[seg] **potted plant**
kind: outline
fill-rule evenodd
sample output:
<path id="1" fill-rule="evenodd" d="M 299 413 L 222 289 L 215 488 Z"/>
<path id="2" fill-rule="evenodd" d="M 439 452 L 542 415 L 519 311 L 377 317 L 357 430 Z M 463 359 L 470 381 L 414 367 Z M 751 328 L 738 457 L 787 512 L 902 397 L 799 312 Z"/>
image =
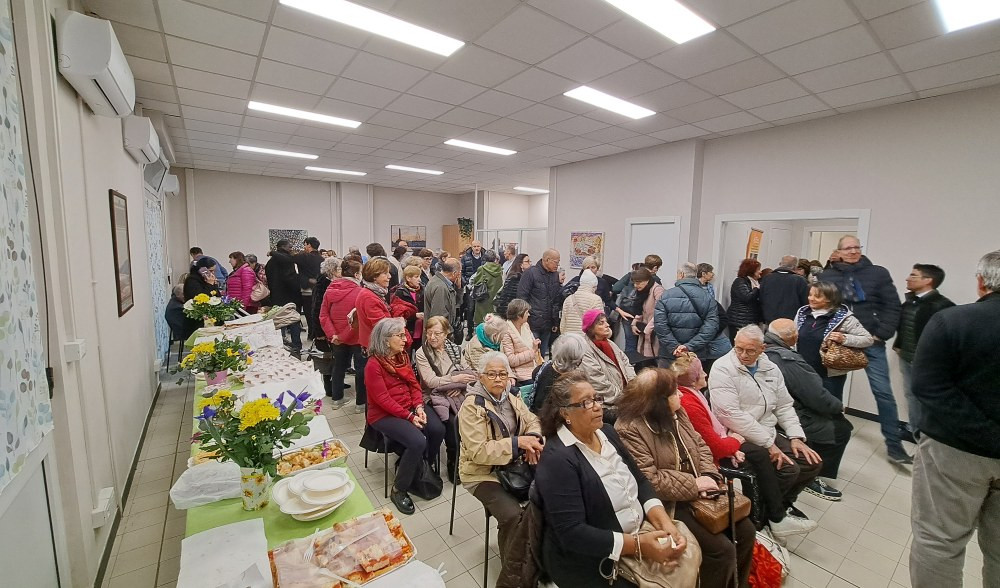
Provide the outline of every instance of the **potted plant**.
<path id="1" fill-rule="evenodd" d="M 267 491 L 271 481 L 277 474 L 278 457 L 275 450 L 289 447 L 293 441 L 309 434 L 308 422 L 320 411 L 322 400 L 311 401 L 308 391 L 296 395 L 289 391 L 282 393 L 275 402 L 265 396 L 258 399 L 243 402 L 229 390 L 222 389 L 199 396 L 197 405 L 201 410 L 198 419 L 199 431 L 192 437 L 192 441 L 200 443 L 203 451 L 215 453 L 221 461 L 232 461 L 240 467 L 243 508 L 247 510 L 259 510 L 268 504 Z M 286 395 L 292 396 L 286 407 L 284 402 Z"/>
<path id="2" fill-rule="evenodd" d="M 234 318 L 239 310 L 243 308 L 242 303 L 238 300 L 225 296 L 219 297 L 214 290 L 211 296 L 203 293 L 197 295 L 183 304 L 185 316 L 195 319 L 201 319 L 206 327 L 212 326 Z"/>
<path id="3" fill-rule="evenodd" d="M 214 341 L 208 341 L 194 345 L 190 353 L 183 358 L 180 364 L 180 368 L 199 371 L 206 374 L 206 385 L 213 386 L 224 383 L 228 376 L 229 371 L 241 371 L 253 363 L 253 350 L 238 336 L 232 339 L 224 337 Z"/>

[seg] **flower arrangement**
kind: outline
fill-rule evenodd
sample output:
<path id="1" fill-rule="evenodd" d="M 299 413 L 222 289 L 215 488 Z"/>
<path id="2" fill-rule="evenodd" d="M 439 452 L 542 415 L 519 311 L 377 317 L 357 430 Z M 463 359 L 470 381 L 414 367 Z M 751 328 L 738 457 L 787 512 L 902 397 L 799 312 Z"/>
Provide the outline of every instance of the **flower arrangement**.
<path id="1" fill-rule="evenodd" d="M 228 370 L 235 371 L 240 371 L 244 370 L 253 363 L 253 352 L 248 344 L 242 341 L 241 337 L 238 336 L 232 339 L 224 337 L 218 340 L 205 342 L 197 344 L 193 347 L 191 352 L 182 359 L 180 365 L 181 369 L 190 369 L 212 374 Z"/>
<path id="2" fill-rule="evenodd" d="M 204 320 L 208 325 L 233 319 L 243 306 L 239 300 L 225 296 L 219 297 L 214 290 L 212 296 L 202 293 L 184 303 L 183 307 L 185 315 L 190 318 Z"/>
<path id="3" fill-rule="evenodd" d="M 192 438 L 193 442 L 202 443 L 201 451 L 217 453 L 221 461 L 232 461 L 241 467 L 260 471 L 273 477 L 277 475 L 278 456 L 274 455 L 276 448 L 288 448 L 294 440 L 309 434 L 308 422 L 319 412 L 322 405 L 322 400 L 311 400 L 308 391 L 296 395 L 290 391 L 284 392 L 274 402 L 265 395 L 258 399 L 242 402 L 227 388 L 201 396 L 197 399 L 199 430 Z M 285 399 L 286 395 L 292 397 L 286 406 Z"/>

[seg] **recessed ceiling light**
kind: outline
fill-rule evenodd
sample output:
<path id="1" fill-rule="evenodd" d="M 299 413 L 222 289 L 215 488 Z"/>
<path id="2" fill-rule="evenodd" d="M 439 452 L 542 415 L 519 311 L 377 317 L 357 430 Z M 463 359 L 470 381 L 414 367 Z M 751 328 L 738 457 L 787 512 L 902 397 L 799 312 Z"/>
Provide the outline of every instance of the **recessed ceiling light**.
<path id="1" fill-rule="evenodd" d="M 564 95 L 593 105 L 628 117 L 634 119 L 639 119 L 653 115 L 655 112 L 610 95 L 587 86 L 581 86 L 564 93 Z"/>
<path id="2" fill-rule="evenodd" d="M 609 3 L 678 44 L 685 42 L 716 30 L 714 26 L 682 4 L 674 0 L 658 0 L 654 2 L 647 0 L 605 0 Z M 973 2 L 978 0 L 966 0 Z"/>
<path id="3" fill-rule="evenodd" d="M 453 146 L 492 153 L 502 155 L 512 155 L 518 152 L 517 151 L 495 147 L 460 140 L 454 139 L 445 140 L 445 144 Z"/>
<path id="4" fill-rule="evenodd" d="M 406 171 L 434 175 L 441 175 L 445 172 L 435 170 L 416 168 L 390 164 L 385 166 L 386 169 L 390 169 L 402 171 Z"/>
<path id="5" fill-rule="evenodd" d="M 361 125 L 361 122 L 332 116 L 263 103 L 249 100 L 248 109 L 297 118 L 335 125 L 356 128 Z"/>
<path id="6" fill-rule="evenodd" d="M 294 152 L 244 145 L 237 145 L 237 150 L 266 154 L 290 157 L 314 160 L 318 159 L 318 155 L 309 154 Z"/>
<path id="7" fill-rule="evenodd" d="M 309 171 L 329 173 L 336 174 L 358 176 L 364 176 L 368 174 L 365 172 L 354 171 L 329 168 L 318 167 L 312 166 L 306 166 L 305 169 Z"/>
<path id="8" fill-rule="evenodd" d="M 465 44 L 463 42 L 371 9 L 343 0 L 280 0 L 280 3 L 325 18 L 423 49 L 447 57 Z"/>
<path id="9" fill-rule="evenodd" d="M 938 10 L 947 32 L 951 32 L 1000 18 L 1000 3 L 994 1 L 980 0 L 936 0 Z"/>
<path id="10" fill-rule="evenodd" d="M 545 194 L 549 193 L 549 190 L 529 187 L 522 186 L 514 187 L 514 190 L 530 192 L 534 193 Z"/>

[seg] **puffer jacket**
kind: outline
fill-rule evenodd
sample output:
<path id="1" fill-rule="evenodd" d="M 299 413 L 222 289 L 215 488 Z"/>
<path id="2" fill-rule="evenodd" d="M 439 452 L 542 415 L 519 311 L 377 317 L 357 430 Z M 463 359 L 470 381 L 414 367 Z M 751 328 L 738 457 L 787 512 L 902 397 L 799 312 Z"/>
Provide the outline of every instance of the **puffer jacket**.
<path id="1" fill-rule="evenodd" d="M 562 287 L 559 281 L 558 272 L 548 272 L 539 260 L 535 265 L 524 271 L 518 285 L 517 297 L 528 302 L 531 308 L 529 319 L 529 325 L 533 331 L 541 331 L 548 330 L 557 325 L 558 312 L 562 309 L 558 306 Z"/>
<path id="2" fill-rule="evenodd" d="M 710 450 L 699 434 L 695 431 L 684 410 L 680 409 L 675 414 L 675 432 L 668 430 L 653 432 L 657 427 L 642 419 L 617 420 L 614 428 L 635 460 L 639 468 L 652 484 L 657 495 L 673 517 L 676 502 L 688 502 L 698 499 L 700 494 L 695 478 L 702 475 L 708 476 L 719 482 L 724 481 L 716 467 Z M 693 471 L 682 471 L 682 462 L 688 460 Z"/>
<path id="3" fill-rule="evenodd" d="M 563 303 L 560 324 L 560 331 L 562 334 L 582 332 L 582 320 L 583 314 L 590 310 L 595 309 L 604 312 L 604 303 L 599 295 L 582 287 L 573 294 L 566 298 Z"/>
<path id="4" fill-rule="evenodd" d="M 490 313 L 494 312 L 494 298 L 503 285 L 502 276 L 502 266 L 494 262 L 485 262 L 477 271 L 470 282 L 473 286 L 484 281 L 487 283 L 487 297 L 483 300 L 479 301 L 475 301 L 474 321 L 477 325 L 483 322 L 485 316 Z"/>
<path id="5" fill-rule="evenodd" d="M 502 287 L 495 296 L 493 300 L 495 313 L 499 314 L 502 318 L 506 318 L 507 308 L 511 300 L 517 298 L 518 289 L 521 278 L 521 273 L 508 275 L 508 276 Z"/>
<path id="6" fill-rule="evenodd" d="M 501 335 L 500 344 L 501 351 L 506 355 L 511 368 L 517 381 L 531 380 L 532 373 L 534 368 L 535 351 L 532 347 L 528 347 L 525 343 L 521 333 L 517 331 L 512 322 L 508 321 L 508 329 Z"/>
<path id="7" fill-rule="evenodd" d="M 823 334 L 824 342 L 834 332 L 839 332 L 845 335 L 844 346 L 862 349 L 874 345 L 874 339 L 871 335 L 849 309 L 846 305 L 841 305 L 829 322 Z M 795 319 L 796 329 L 800 329 L 811 313 L 811 307 L 803 306 L 796 315 Z M 825 368 L 827 377 L 833 377 L 846 374 L 847 371 Z"/>
<path id="8" fill-rule="evenodd" d="M 654 313 L 654 332 L 659 342 L 659 357 L 672 360 L 674 351 L 680 345 L 686 345 L 689 351 L 696 353 L 700 359 L 716 359 L 724 355 L 732 348 L 727 335 L 719 331 L 718 305 L 697 278 L 684 278 L 675 282 L 675 287 L 666 290 L 656 303 Z"/>
<path id="9" fill-rule="evenodd" d="M 738 329 L 750 324 L 757 324 L 763 321 L 759 295 L 761 290 L 752 286 L 749 277 L 737 277 L 731 285 L 730 296 L 731 302 L 726 312 L 728 321 L 731 329 Z"/>
<path id="10" fill-rule="evenodd" d="M 808 302 L 809 283 L 805 279 L 789 269 L 780 268 L 760 280 L 759 296 L 763 322 L 767 324 L 778 318 L 784 318 L 793 319 L 797 310 Z"/>
<path id="11" fill-rule="evenodd" d="M 499 429 L 486 413 L 487 408 L 496 413 L 495 401 L 490 393 L 484 389 L 481 383 L 478 382 L 469 389 L 458 415 L 458 422 L 461 445 L 459 460 L 459 473 L 463 484 L 468 485 L 487 481 L 498 482 L 496 475 L 493 471 L 494 467 L 509 464 L 515 456 L 516 439 L 502 437 Z M 518 419 L 520 429 L 508 431 L 515 437 L 519 435 L 534 434 L 541 436 L 541 430 L 538 418 L 534 415 L 517 395 L 508 392 L 507 397 Z M 478 406 L 475 401 L 477 396 L 485 399 L 485 406 Z"/>
<path id="12" fill-rule="evenodd" d="M 350 311 L 355 308 L 356 300 L 362 288 L 355 279 L 348 278 L 337 278 L 327 288 L 322 301 L 319 318 L 320 325 L 328 340 L 332 341 L 335 336 L 339 339 L 338 344 L 349 345 L 359 345 L 359 333 L 357 329 L 352 328 L 347 316 Z"/>
<path id="13" fill-rule="evenodd" d="M 584 355 L 579 368 L 587 375 L 587 379 L 594 389 L 596 393 L 604 396 L 604 403 L 606 407 L 612 407 L 624 389 L 625 385 L 635 377 L 635 371 L 624 352 L 612 341 L 608 341 L 613 349 L 618 363 L 617 367 L 606 354 L 597 347 L 591 340 L 587 337 L 587 351 Z M 625 379 L 621 379 L 624 373 Z"/>
<path id="14" fill-rule="evenodd" d="M 256 281 L 256 277 L 254 273 L 247 264 L 243 264 L 229 275 L 226 284 L 226 294 L 231 298 L 239 300 L 245 308 L 255 305 L 251 298 L 251 293 Z"/>
<path id="15" fill-rule="evenodd" d="M 654 331 L 655 309 L 657 303 L 665 291 L 662 285 L 652 281 L 648 287 L 650 291 L 643 304 L 642 313 L 638 320 L 646 325 L 638 338 L 637 348 L 644 357 L 657 357 L 659 354 L 659 341 L 656 336 Z M 626 324 L 624 328 L 630 328 Z"/>
<path id="16" fill-rule="evenodd" d="M 362 286 L 356 298 L 357 318 L 359 343 L 363 348 L 367 349 L 370 343 L 371 332 L 375 325 L 381 320 L 392 316 L 390 308 L 384 298 L 367 287 Z"/>
<path id="17" fill-rule="evenodd" d="M 744 437 L 746 441 L 764 448 L 769 448 L 774 442 L 777 433 L 775 428 L 780 426 L 789 438 L 806 438 L 794 408 L 794 401 L 785 386 L 783 375 L 776 365 L 762 353 L 758 359 L 758 369 L 754 375 L 740 362 L 732 350 L 713 364 L 708 383 L 713 412 L 724 426 Z"/>
<path id="18" fill-rule="evenodd" d="M 310 308 L 310 312 L 307 316 L 308 331 L 311 338 L 321 337 L 325 336 L 322 330 L 322 326 L 320 322 L 320 315 L 322 311 L 322 302 L 325 296 L 326 291 L 332 282 L 328 276 L 321 274 L 312 290 L 311 298 L 312 304 Z"/>
<path id="19" fill-rule="evenodd" d="M 893 337 L 899 323 L 901 309 L 899 296 L 888 270 L 881 266 L 874 265 L 866 256 L 862 256 L 859 262 L 852 264 L 841 262 L 834 263 L 819 276 L 819 281 L 834 283 L 840 288 L 845 302 L 867 331 L 884 342 Z"/>

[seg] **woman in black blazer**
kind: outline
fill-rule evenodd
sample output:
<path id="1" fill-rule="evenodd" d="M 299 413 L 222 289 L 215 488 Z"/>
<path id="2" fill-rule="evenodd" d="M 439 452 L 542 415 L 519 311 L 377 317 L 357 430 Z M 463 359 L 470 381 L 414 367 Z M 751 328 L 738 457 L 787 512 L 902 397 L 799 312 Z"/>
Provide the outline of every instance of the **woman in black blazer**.
<path id="1" fill-rule="evenodd" d="M 685 537 L 677 530 L 649 482 L 640 471 L 612 426 L 604 426 L 602 403 L 582 372 L 572 371 L 562 376 L 553 387 L 543 407 L 540 420 L 546 443 L 536 471 L 536 486 L 541 497 L 545 523 L 542 545 L 542 566 L 558 586 L 606 588 L 617 558 L 638 556 L 674 567 L 687 546 Z M 636 535 L 644 517 L 657 529 L 653 532 Z M 619 577 L 611 586 L 628 587 L 633 585 Z M 663 545 L 658 539 L 672 537 L 678 547 L 673 548 L 668 538 Z"/>

